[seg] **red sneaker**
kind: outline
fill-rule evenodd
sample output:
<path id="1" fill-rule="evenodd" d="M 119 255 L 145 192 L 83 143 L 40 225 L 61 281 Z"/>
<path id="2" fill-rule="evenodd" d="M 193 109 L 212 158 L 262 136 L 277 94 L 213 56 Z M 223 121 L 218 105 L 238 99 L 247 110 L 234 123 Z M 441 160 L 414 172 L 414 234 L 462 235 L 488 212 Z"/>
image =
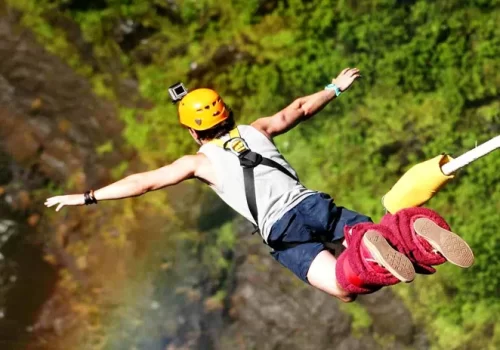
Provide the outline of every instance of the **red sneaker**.
<path id="1" fill-rule="evenodd" d="M 360 223 L 350 227 L 344 227 L 345 238 L 348 245 L 346 250 L 340 255 L 337 261 L 336 270 L 337 281 L 344 290 L 357 294 L 366 294 L 375 292 L 385 286 L 389 286 L 394 285 L 400 282 L 411 282 L 415 277 L 415 270 L 410 260 L 403 254 L 394 249 L 389 243 L 388 239 L 396 234 L 391 229 L 385 226 L 369 223 Z"/>
<path id="2" fill-rule="evenodd" d="M 393 248 L 380 232 L 372 229 L 367 231 L 363 236 L 361 248 L 361 252 L 362 256 L 366 262 L 378 264 L 380 266 L 384 268 L 400 281 L 408 283 L 414 280 L 415 276 L 415 270 L 411 261 L 403 254 Z"/>

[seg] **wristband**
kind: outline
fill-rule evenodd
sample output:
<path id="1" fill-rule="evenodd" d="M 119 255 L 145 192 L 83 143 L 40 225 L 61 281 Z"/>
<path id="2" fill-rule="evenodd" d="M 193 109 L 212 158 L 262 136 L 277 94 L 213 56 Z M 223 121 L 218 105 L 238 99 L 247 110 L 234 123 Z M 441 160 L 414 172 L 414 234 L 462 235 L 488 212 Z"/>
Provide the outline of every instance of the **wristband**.
<path id="1" fill-rule="evenodd" d="M 84 204 L 86 205 L 93 204 L 97 204 L 97 201 L 94 195 L 94 191 L 92 190 L 90 191 L 86 191 L 84 194 Z"/>
<path id="2" fill-rule="evenodd" d="M 336 95 L 336 97 L 340 96 L 342 92 L 341 92 L 340 88 L 336 85 L 332 83 L 325 86 L 325 90 L 334 90 Z"/>

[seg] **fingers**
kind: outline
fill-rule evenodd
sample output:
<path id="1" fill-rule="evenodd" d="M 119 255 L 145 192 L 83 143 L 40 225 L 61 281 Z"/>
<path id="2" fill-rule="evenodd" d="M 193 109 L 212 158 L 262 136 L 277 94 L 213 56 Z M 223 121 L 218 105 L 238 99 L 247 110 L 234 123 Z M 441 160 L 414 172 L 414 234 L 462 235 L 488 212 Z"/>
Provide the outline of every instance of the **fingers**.
<path id="1" fill-rule="evenodd" d="M 343 69 L 339 75 L 349 75 L 349 76 L 351 75 L 359 72 L 359 69 L 357 68 L 352 68 L 348 67 L 348 68 Z"/>
<path id="2" fill-rule="evenodd" d="M 352 68 L 347 67 L 349 68 L 345 68 L 345 69 L 341 71 L 340 75 L 344 75 L 345 73 L 351 69 Z"/>
<path id="3" fill-rule="evenodd" d="M 348 73 L 349 76 L 352 77 L 356 75 L 360 76 L 359 75 L 359 71 L 360 73 L 359 69 L 355 68 L 351 69 L 350 69 Z"/>
<path id="4" fill-rule="evenodd" d="M 53 205 L 57 204 L 57 201 L 52 201 L 49 199 L 48 198 L 44 204 L 44 205 L 48 207 L 52 207 Z"/>
<path id="5" fill-rule="evenodd" d="M 56 207 L 56 211 L 58 211 L 66 204 L 62 202 L 62 198 L 58 197 L 52 197 L 47 199 L 46 200 L 44 204 L 44 205 L 48 207 L 52 207 L 56 205 L 59 205 Z"/>
<path id="6" fill-rule="evenodd" d="M 348 67 L 343 70 L 342 71 L 337 78 L 338 79 L 342 77 L 346 77 L 351 78 L 354 80 L 362 75 L 360 75 L 360 70 L 357 68 L 352 68 Z"/>
<path id="7" fill-rule="evenodd" d="M 59 198 L 57 197 L 51 197 L 53 198 L 48 198 L 45 202 L 44 204 L 48 207 L 51 207 L 59 203 Z"/>

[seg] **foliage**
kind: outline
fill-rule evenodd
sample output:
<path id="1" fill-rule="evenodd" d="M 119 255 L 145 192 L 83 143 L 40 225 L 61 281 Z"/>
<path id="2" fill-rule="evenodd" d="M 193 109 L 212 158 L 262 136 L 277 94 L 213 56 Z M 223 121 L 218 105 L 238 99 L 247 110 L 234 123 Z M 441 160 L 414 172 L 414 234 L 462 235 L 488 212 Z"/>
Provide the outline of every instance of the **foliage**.
<path id="1" fill-rule="evenodd" d="M 361 68 L 363 79 L 315 118 L 276 140 L 277 144 L 299 172 L 307 186 L 331 193 L 340 204 L 368 213 L 376 220 L 381 216 L 380 198 L 406 169 L 415 163 L 445 151 L 457 155 L 500 132 L 500 1 L 494 0 L 395 1 L 391 0 L 357 1 L 345 0 L 283 1 L 235 0 L 230 2 L 209 0 L 148 1 L 142 0 L 108 0 L 101 6 L 83 5 L 77 1 L 11 1 L 11 5 L 23 10 L 23 23 L 31 27 L 50 51 L 60 55 L 92 80 L 98 93 L 121 102 L 120 81 L 137 78 L 139 96 L 151 102 L 150 108 L 121 105 L 125 139 L 140 151 L 149 166 L 159 166 L 195 149 L 185 131 L 177 125 L 174 106 L 168 101 L 167 87 L 177 81 L 185 81 L 190 88 L 205 86 L 217 88 L 242 122 L 273 114 L 297 97 L 317 91 L 347 65 Z M 500 157 L 494 154 L 463 171 L 430 205 L 447 217 L 454 229 L 469 240 L 478 258 L 474 267 L 466 271 L 444 266 L 438 275 L 425 279 L 405 294 L 417 318 L 433 333 L 435 348 L 455 349 L 480 344 L 482 349 L 500 347 L 499 330 L 494 318 L 500 307 L 499 251 L 500 245 L 498 215 L 500 211 Z M 86 42 L 90 44 L 96 64 L 91 65 L 84 59 L 89 53 L 67 40 L 63 29 L 52 20 L 55 14 L 76 21 Z M 226 246 L 226 228 L 218 243 Z"/>
<path id="2" fill-rule="evenodd" d="M 350 304 L 340 304 L 340 309 L 345 312 L 352 316 L 352 331 L 353 335 L 360 338 L 365 335 L 367 330 L 371 328 L 374 321 L 373 320 L 368 313 L 360 304 L 356 303 Z"/>

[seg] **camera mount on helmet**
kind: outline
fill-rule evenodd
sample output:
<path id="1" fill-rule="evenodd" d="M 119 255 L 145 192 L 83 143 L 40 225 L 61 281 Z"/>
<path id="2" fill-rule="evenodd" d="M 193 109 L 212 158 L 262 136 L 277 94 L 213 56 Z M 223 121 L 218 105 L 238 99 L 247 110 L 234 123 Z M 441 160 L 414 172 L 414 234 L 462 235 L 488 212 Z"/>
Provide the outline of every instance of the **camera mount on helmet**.
<path id="1" fill-rule="evenodd" d="M 168 89 L 171 99 L 174 104 L 178 102 L 186 95 L 187 95 L 188 91 L 183 84 L 184 83 L 178 82 L 169 87 Z"/>

